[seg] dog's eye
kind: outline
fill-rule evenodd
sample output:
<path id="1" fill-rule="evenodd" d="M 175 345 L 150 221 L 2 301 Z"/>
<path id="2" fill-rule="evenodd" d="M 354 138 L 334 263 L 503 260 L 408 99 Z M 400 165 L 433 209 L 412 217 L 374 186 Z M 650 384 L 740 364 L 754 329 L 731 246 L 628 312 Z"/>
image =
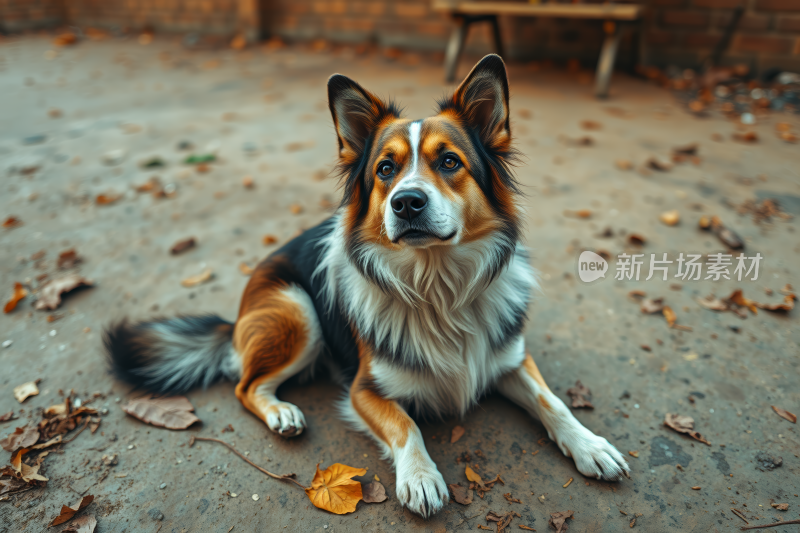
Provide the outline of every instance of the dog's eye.
<path id="1" fill-rule="evenodd" d="M 394 169 L 394 165 L 388 161 L 383 161 L 378 167 L 378 174 L 382 177 L 389 177 L 393 173 Z"/>
<path id="2" fill-rule="evenodd" d="M 459 165 L 459 160 L 452 156 L 446 156 L 442 161 L 441 168 L 448 170 L 452 170 L 456 169 Z"/>

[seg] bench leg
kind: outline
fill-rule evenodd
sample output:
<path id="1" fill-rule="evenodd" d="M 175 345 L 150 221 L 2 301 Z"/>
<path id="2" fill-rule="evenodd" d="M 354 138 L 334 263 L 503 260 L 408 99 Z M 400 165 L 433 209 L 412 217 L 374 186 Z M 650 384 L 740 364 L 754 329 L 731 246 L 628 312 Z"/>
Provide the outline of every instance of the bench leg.
<path id="1" fill-rule="evenodd" d="M 469 19 L 465 17 L 457 17 L 455 20 L 455 25 L 446 49 L 445 60 L 445 80 L 448 84 L 454 81 L 459 59 L 463 49 L 470 23 Z"/>
<path id="2" fill-rule="evenodd" d="M 499 25 L 498 20 L 496 16 L 492 16 L 489 20 L 490 24 L 491 24 L 495 49 L 497 54 L 503 57 L 503 47 Z"/>
<path id="3" fill-rule="evenodd" d="M 599 98 L 605 98 L 608 96 L 610 81 L 613 70 L 616 54 L 620 38 L 620 33 L 616 23 L 607 20 L 604 25 L 606 36 L 597 66 L 595 89 L 595 96 Z"/>

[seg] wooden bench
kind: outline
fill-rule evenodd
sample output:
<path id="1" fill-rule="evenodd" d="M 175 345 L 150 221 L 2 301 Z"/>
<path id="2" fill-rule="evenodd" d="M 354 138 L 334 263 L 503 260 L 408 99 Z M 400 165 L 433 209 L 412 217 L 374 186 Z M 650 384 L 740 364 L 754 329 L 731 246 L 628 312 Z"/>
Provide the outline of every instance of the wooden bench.
<path id="1" fill-rule="evenodd" d="M 595 94 L 599 97 L 607 97 L 609 86 L 621 33 L 619 28 L 623 24 L 632 24 L 641 21 L 643 6 L 638 4 L 585 4 L 549 3 L 539 4 L 520 2 L 498 1 L 444 0 L 434 0 L 433 9 L 450 14 L 456 23 L 447 46 L 445 58 L 445 78 L 447 82 L 454 82 L 458 61 L 463 49 L 470 25 L 477 22 L 489 22 L 492 27 L 494 44 L 498 54 L 502 55 L 503 50 L 497 16 L 504 15 L 534 17 L 569 18 L 593 19 L 604 21 L 605 38 L 596 71 Z"/>

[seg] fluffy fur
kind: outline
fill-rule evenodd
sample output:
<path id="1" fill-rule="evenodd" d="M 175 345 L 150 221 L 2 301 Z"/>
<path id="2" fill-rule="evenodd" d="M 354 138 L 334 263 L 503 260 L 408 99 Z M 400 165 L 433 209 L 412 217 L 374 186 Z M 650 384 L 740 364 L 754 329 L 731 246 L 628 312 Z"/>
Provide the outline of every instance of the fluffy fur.
<path id="1" fill-rule="evenodd" d="M 347 393 L 339 408 L 344 418 L 357 430 L 370 434 L 397 470 L 395 493 L 401 503 L 424 517 L 436 512 L 448 501 L 447 486 L 425 448 L 419 428 L 409 414 L 437 417 L 452 414 L 463 416 L 488 390 L 495 389 L 539 418 L 564 454 L 574 458 L 579 471 L 588 476 L 616 480 L 629 471 L 623 457 L 608 441 L 583 427 L 547 385 L 526 350 L 523 335 L 527 309 L 538 288 L 535 272 L 519 239 L 521 220 L 517 185 L 510 171 L 517 155 L 511 143 L 508 83 L 504 63 L 492 54 L 478 64 L 433 117 L 415 121 L 402 118 L 398 106 L 384 102 L 348 78 L 335 74 L 328 82 L 328 98 L 338 142 L 343 201 L 335 216 L 286 244 L 259 265 L 247 285 L 235 326 L 215 317 L 163 319 L 135 324 L 121 322 L 106 331 L 106 344 L 112 368 L 121 379 L 158 392 L 178 392 L 225 377 L 237 380 L 236 397 L 274 432 L 287 437 L 301 434 L 308 424 L 299 408 L 275 396 L 281 382 L 324 362 L 344 381 Z"/>

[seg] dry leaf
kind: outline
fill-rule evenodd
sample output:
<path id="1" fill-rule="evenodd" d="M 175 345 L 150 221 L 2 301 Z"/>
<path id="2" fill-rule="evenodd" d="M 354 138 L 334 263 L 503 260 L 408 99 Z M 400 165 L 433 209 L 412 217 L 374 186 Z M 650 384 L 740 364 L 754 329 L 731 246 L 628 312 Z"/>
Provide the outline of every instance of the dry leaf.
<path id="1" fill-rule="evenodd" d="M 21 283 L 15 282 L 14 285 L 14 293 L 4 306 L 4 313 L 9 313 L 15 309 L 19 301 L 20 301 L 28 295 L 28 291 L 23 286 Z"/>
<path id="2" fill-rule="evenodd" d="M 39 297 L 34 306 L 36 310 L 54 310 L 58 308 L 61 303 L 61 295 L 69 292 L 79 287 L 86 286 L 91 287 L 94 283 L 77 274 L 72 274 L 67 276 L 49 281 L 40 288 Z"/>
<path id="3" fill-rule="evenodd" d="M 758 142 L 759 138 L 756 132 L 752 131 L 747 131 L 749 132 L 739 133 L 739 132 L 732 134 L 732 138 L 736 141 L 744 143 L 753 143 Z"/>
<path id="4" fill-rule="evenodd" d="M 72 521 L 70 525 L 63 529 L 61 533 L 94 533 L 97 523 L 96 518 L 91 515 L 82 515 Z"/>
<path id="5" fill-rule="evenodd" d="M 522 502 L 518 499 L 512 497 L 511 493 L 506 493 L 503 495 L 505 499 L 511 503 L 520 503 Z"/>
<path id="6" fill-rule="evenodd" d="M 797 416 L 794 414 L 781 408 L 779 408 L 773 405 L 772 408 L 778 415 L 787 420 L 793 423 L 797 423 Z"/>
<path id="7" fill-rule="evenodd" d="M 664 308 L 663 302 L 663 298 L 659 298 L 655 299 L 646 299 L 642 300 L 640 307 L 641 312 L 647 314 L 651 314 L 655 313 L 662 312 Z"/>
<path id="8" fill-rule="evenodd" d="M 303 212 L 303 208 L 300 204 L 294 204 L 290 206 L 290 209 L 291 213 L 297 215 Z"/>
<path id="9" fill-rule="evenodd" d="M 788 503 L 783 503 L 779 504 L 775 503 L 771 503 L 771 506 L 776 509 L 782 511 L 787 511 L 789 506 Z"/>
<path id="10" fill-rule="evenodd" d="M 29 448 L 36 444 L 40 436 L 38 429 L 35 425 L 19 427 L 4 439 L 0 441 L 0 446 L 6 451 L 13 453 L 17 451 L 18 449 Z"/>
<path id="11" fill-rule="evenodd" d="M 637 458 L 639 457 L 639 451 L 630 451 L 628 452 L 630 456 Z"/>
<path id="12" fill-rule="evenodd" d="M 82 498 L 80 502 L 71 507 L 63 505 L 60 513 L 47 527 L 52 527 L 66 522 L 74 517 L 76 513 L 90 505 L 94 499 L 94 495 L 87 495 Z"/>
<path id="13" fill-rule="evenodd" d="M 53 43 L 56 46 L 64 46 L 73 45 L 77 43 L 78 39 L 75 34 L 70 32 L 66 32 L 59 35 L 54 38 Z"/>
<path id="14" fill-rule="evenodd" d="M 181 281 L 181 285 L 185 287 L 191 287 L 207 282 L 213 278 L 213 272 L 211 269 L 207 269 L 199 275 L 191 276 Z"/>
<path id="15" fill-rule="evenodd" d="M 515 516 L 517 517 L 521 517 L 521 515 L 515 511 L 510 511 L 502 515 L 493 511 L 489 511 L 485 518 L 487 522 L 496 522 L 497 524 L 496 528 L 497 533 L 502 533 L 506 528 L 510 526 L 511 522 Z"/>
<path id="16" fill-rule="evenodd" d="M 584 120 L 580 122 L 581 128 L 589 131 L 596 130 L 602 130 L 602 124 L 598 122 L 590 120 Z"/>
<path id="17" fill-rule="evenodd" d="M 170 252 L 173 255 L 177 255 L 195 247 L 196 246 L 196 242 L 195 238 L 191 237 L 186 239 L 178 241 L 171 247 Z"/>
<path id="18" fill-rule="evenodd" d="M 662 310 L 663 315 L 668 323 L 669 327 L 673 327 L 676 325 L 677 317 L 675 312 L 668 306 L 664 306 Z"/>
<path id="19" fill-rule="evenodd" d="M 694 421 L 692 417 L 667 413 L 664 421 L 664 425 L 680 433 L 688 434 L 695 439 L 707 445 L 711 445 L 700 433 L 694 430 Z"/>
<path id="20" fill-rule="evenodd" d="M 465 474 L 468 480 L 477 484 L 482 487 L 483 483 L 481 476 L 476 473 L 467 465 L 465 469 Z"/>
<path id="21" fill-rule="evenodd" d="M 311 487 L 305 489 L 306 493 L 313 505 L 336 514 L 346 514 L 355 511 L 357 503 L 362 499 L 362 485 L 357 481 L 350 478 L 354 476 L 362 476 L 366 474 L 366 469 L 360 469 L 337 463 L 320 472 L 318 463 L 316 469 L 316 473 L 312 481 Z"/>
<path id="22" fill-rule="evenodd" d="M 82 262 L 82 258 L 79 256 L 74 248 L 63 251 L 60 253 L 57 259 L 57 268 L 62 269 L 66 269 L 74 267 Z"/>
<path id="23" fill-rule="evenodd" d="M 448 485 L 455 501 L 462 505 L 468 505 L 472 503 L 473 499 L 473 490 L 468 487 L 463 487 L 459 484 L 452 484 Z"/>
<path id="24" fill-rule="evenodd" d="M 379 503 L 385 501 L 387 498 L 384 487 L 379 481 L 375 481 L 366 484 L 362 484 L 362 491 L 363 501 L 366 503 Z"/>
<path id="25" fill-rule="evenodd" d="M 690 144 L 673 148 L 673 153 L 682 155 L 687 156 L 693 156 L 697 155 L 698 150 L 699 146 L 697 143 L 692 143 Z"/>
<path id="26" fill-rule="evenodd" d="M 582 209 L 580 210 L 574 210 L 576 211 L 566 210 L 563 212 L 564 216 L 578 218 L 587 219 L 592 217 L 592 211 L 588 209 Z"/>
<path id="27" fill-rule="evenodd" d="M 262 239 L 262 243 L 267 246 L 270 245 L 274 244 L 278 242 L 278 238 L 274 235 L 268 234 L 269 235 L 265 235 Z"/>
<path id="28" fill-rule="evenodd" d="M 452 430 L 451 434 L 450 443 L 456 443 L 465 433 L 465 429 L 461 426 L 455 426 Z"/>
<path id="29" fill-rule="evenodd" d="M 6 422 L 16 418 L 13 411 L 10 411 L 6 413 L 1 415 L 0 416 L 0 423 L 2 422 Z"/>
<path id="30" fill-rule="evenodd" d="M 665 224 L 669 226 L 674 226 L 678 224 L 680 220 L 680 213 L 676 210 L 671 210 L 662 213 L 659 217 L 660 221 Z"/>
<path id="31" fill-rule="evenodd" d="M 246 276 L 250 276 L 254 272 L 254 268 L 249 266 L 246 262 L 241 262 L 239 265 L 239 269 L 242 274 Z"/>
<path id="32" fill-rule="evenodd" d="M 22 456 L 29 451 L 29 449 L 23 448 L 18 451 L 16 455 L 12 458 L 11 465 L 14 470 L 18 473 L 22 480 L 28 483 L 35 481 L 41 481 L 46 482 L 50 480 L 38 473 L 41 464 L 37 463 L 32 466 L 22 462 Z M 39 457 L 42 459 L 47 454 L 43 454 Z"/>
<path id="33" fill-rule="evenodd" d="M 123 408 L 126 413 L 146 423 L 156 426 L 171 429 L 185 429 L 201 419 L 193 414 L 194 408 L 185 396 L 176 396 L 160 398 L 156 398 L 151 395 L 147 395 L 128 402 Z"/>
<path id="34" fill-rule="evenodd" d="M 243 186 L 246 188 L 250 189 L 254 187 L 254 181 L 252 177 L 250 176 L 245 176 L 242 181 Z"/>
<path id="35" fill-rule="evenodd" d="M 564 533 L 568 531 L 568 525 L 566 519 L 573 518 L 574 512 L 569 510 L 564 512 L 551 513 L 549 521 L 548 520 L 549 525 L 555 529 L 557 533 Z"/>
<path id="36" fill-rule="evenodd" d="M 39 391 L 37 385 L 40 380 L 35 380 L 20 385 L 14 388 L 14 395 L 19 403 L 23 403 L 28 397 L 38 395 Z"/>
<path id="37" fill-rule="evenodd" d="M 655 170 L 655 171 L 666 172 L 671 170 L 673 166 L 671 162 L 663 161 L 655 157 L 650 157 L 645 163 L 645 168 Z"/>
<path id="38" fill-rule="evenodd" d="M 18 227 L 22 225 L 22 221 L 17 217 L 13 216 L 9 216 L 3 223 L 2 226 L 7 229 L 10 229 Z"/>
<path id="39" fill-rule="evenodd" d="M 103 194 L 97 195 L 95 201 L 97 205 L 109 205 L 114 203 L 121 199 L 122 195 L 110 193 L 111 194 Z"/>
<path id="40" fill-rule="evenodd" d="M 577 380 L 575 386 L 567 389 L 566 394 L 572 398 L 572 408 L 585 408 L 594 409 L 594 405 L 590 402 L 591 392 L 588 388 L 583 385 L 580 380 Z"/>
<path id="41" fill-rule="evenodd" d="M 630 245 L 637 246 L 643 246 L 646 242 L 646 238 L 639 234 L 633 233 L 628 236 L 627 240 Z"/>

